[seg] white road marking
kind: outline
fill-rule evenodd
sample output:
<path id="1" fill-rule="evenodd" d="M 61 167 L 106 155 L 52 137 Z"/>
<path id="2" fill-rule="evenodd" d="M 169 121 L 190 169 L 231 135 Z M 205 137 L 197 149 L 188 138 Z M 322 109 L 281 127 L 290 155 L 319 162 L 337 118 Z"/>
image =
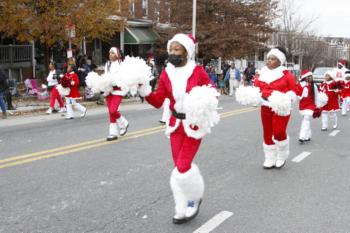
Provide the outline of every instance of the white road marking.
<path id="1" fill-rule="evenodd" d="M 192 233 L 208 233 L 215 229 L 218 226 L 227 219 L 233 215 L 233 213 L 228 211 L 223 211 L 216 215 L 199 228 Z"/>
<path id="2" fill-rule="evenodd" d="M 328 135 L 331 136 L 335 136 L 341 131 L 339 130 L 334 130 Z"/>
<path id="3" fill-rule="evenodd" d="M 310 152 L 305 152 L 305 151 L 301 153 L 297 156 L 292 159 L 292 162 L 294 162 L 298 163 L 302 161 L 304 159 L 312 153 Z"/>

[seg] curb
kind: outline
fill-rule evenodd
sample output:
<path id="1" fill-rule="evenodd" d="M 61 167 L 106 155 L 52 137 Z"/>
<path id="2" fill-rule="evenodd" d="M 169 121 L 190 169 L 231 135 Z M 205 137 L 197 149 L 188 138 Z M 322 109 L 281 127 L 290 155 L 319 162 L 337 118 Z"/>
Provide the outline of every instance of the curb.
<path id="1" fill-rule="evenodd" d="M 21 106 L 17 106 L 17 108 L 25 108 L 27 107 L 29 109 L 9 110 L 7 112 L 9 117 L 21 116 L 36 115 L 44 114 L 47 110 L 49 108 L 49 104 L 47 103 L 30 103 L 32 104 L 28 104 Z M 106 107 L 106 105 L 99 104 L 98 105 L 96 101 L 80 101 L 79 103 L 86 107 L 91 108 Z M 141 102 L 140 98 L 136 97 L 137 98 L 127 98 L 123 99 L 121 105 L 128 105 L 132 104 L 139 103 Z"/>

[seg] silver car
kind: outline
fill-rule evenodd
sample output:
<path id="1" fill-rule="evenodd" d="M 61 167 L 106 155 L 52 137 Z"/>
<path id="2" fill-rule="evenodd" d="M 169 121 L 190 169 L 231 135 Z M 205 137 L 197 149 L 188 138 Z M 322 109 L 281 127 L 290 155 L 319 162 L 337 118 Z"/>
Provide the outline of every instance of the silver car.
<path id="1" fill-rule="evenodd" d="M 313 72 L 313 78 L 314 82 L 320 84 L 318 83 L 322 83 L 324 79 L 324 74 L 328 71 L 330 71 L 334 68 L 332 67 L 317 67 Z"/>

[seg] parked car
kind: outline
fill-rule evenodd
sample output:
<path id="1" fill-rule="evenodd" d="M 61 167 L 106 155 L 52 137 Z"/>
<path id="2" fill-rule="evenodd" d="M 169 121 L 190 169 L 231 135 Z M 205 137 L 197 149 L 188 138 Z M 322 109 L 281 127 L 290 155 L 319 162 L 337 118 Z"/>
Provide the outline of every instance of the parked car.
<path id="1" fill-rule="evenodd" d="M 317 67 L 313 72 L 313 79 L 316 84 L 318 84 L 322 83 L 324 79 L 324 74 L 328 71 L 330 71 L 334 68 L 332 67 Z"/>

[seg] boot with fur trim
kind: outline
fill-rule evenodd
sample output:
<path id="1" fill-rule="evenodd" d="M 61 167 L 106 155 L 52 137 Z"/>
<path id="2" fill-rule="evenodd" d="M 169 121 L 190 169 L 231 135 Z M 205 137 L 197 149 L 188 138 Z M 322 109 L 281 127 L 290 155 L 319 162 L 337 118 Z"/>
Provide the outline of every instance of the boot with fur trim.
<path id="1" fill-rule="evenodd" d="M 204 181 L 196 164 L 192 164 L 191 169 L 185 173 L 179 173 L 176 167 L 172 173 L 171 183 L 174 196 L 175 204 L 175 211 L 176 213 L 173 219 L 173 223 L 180 224 L 188 221 L 192 219 L 197 215 L 199 211 L 199 207 L 201 203 L 204 192 Z"/>
<path id="2" fill-rule="evenodd" d="M 106 140 L 109 141 L 115 140 L 118 139 L 118 128 L 116 123 L 110 123 L 109 130 L 109 135 L 108 135 Z"/>
<path id="3" fill-rule="evenodd" d="M 276 168 L 282 168 L 285 164 L 290 152 L 289 147 L 289 138 L 285 139 L 287 140 L 281 141 L 275 141 L 275 142 L 277 146 L 277 153 Z"/>
<path id="4" fill-rule="evenodd" d="M 263 164 L 264 169 L 269 169 L 273 168 L 276 164 L 277 156 L 277 146 L 275 144 L 271 145 L 266 145 L 268 144 L 263 143 L 263 147 L 265 155 L 265 160 Z"/>

